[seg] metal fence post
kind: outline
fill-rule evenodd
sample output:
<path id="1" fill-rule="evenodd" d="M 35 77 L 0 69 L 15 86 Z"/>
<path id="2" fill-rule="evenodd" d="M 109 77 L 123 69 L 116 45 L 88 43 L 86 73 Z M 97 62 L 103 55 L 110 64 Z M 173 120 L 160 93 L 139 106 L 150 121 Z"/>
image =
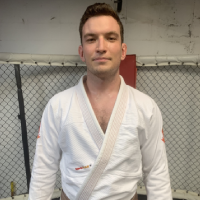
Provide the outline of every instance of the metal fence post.
<path id="1" fill-rule="evenodd" d="M 26 173 L 27 183 L 27 187 L 28 191 L 27 192 L 29 191 L 29 187 L 31 175 L 30 170 L 29 153 L 28 143 L 27 134 L 26 121 L 25 116 L 24 105 L 24 101 L 21 86 L 20 66 L 21 65 L 15 64 L 14 66 L 15 70 L 15 74 L 18 91 L 18 93 L 19 109 L 20 113 L 19 116 L 18 116 L 21 121 L 22 137 L 23 147 L 24 153 L 25 165 Z"/>

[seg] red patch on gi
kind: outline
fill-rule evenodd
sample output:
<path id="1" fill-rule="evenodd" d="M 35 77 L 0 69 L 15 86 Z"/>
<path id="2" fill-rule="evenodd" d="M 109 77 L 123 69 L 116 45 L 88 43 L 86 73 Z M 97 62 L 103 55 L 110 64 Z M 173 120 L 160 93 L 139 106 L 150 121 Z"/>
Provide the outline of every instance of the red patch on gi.
<path id="1" fill-rule="evenodd" d="M 165 143 L 164 134 L 163 129 L 162 131 L 162 135 L 163 135 L 161 140 Z"/>
<path id="2" fill-rule="evenodd" d="M 40 132 L 39 134 L 40 130 L 41 122 L 40 124 L 38 134 L 37 139 L 40 138 Z"/>

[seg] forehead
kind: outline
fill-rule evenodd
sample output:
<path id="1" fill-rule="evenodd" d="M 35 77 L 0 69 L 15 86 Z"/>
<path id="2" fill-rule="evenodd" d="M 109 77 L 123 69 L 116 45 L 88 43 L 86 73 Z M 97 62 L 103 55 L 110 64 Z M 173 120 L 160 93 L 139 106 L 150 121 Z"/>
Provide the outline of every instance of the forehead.
<path id="1" fill-rule="evenodd" d="M 119 25 L 115 19 L 111 16 L 94 16 L 96 17 L 92 17 L 87 20 L 83 27 L 82 34 L 83 32 L 83 37 L 86 34 L 90 33 L 97 34 L 101 34 L 113 31 L 118 33 L 120 36 L 120 29 Z"/>

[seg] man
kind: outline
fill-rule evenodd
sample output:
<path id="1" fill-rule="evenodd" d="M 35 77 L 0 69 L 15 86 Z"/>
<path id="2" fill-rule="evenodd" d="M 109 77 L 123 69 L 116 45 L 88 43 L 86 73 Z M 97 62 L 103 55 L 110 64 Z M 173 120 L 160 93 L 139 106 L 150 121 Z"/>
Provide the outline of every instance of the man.
<path id="1" fill-rule="evenodd" d="M 119 67 L 121 60 L 125 59 L 127 47 L 123 40 L 123 27 L 119 18 L 109 5 L 99 3 L 88 7 L 81 20 L 80 27 L 81 44 L 78 49 L 80 57 L 87 64 L 87 76 L 82 77 L 78 85 L 62 92 L 54 96 L 47 105 L 43 114 L 40 130 L 37 142 L 29 194 L 29 200 L 50 200 L 53 192 L 59 163 L 62 177 L 62 189 L 61 200 L 69 199 L 74 200 L 126 200 L 137 199 L 137 183 L 142 176 L 143 171 L 148 200 L 170 200 L 172 199 L 164 139 L 162 133 L 162 118 L 159 109 L 154 101 L 146 95 L 126 85 L 122 77 L 119 76 Z"/>

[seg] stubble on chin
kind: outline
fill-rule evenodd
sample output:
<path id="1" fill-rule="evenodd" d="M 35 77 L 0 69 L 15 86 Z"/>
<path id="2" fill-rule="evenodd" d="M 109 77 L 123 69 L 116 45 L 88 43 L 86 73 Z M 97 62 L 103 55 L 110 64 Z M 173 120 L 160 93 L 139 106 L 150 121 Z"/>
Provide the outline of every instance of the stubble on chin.
<path id="1" fill-rule="evenodd" d="M 95 69 L 87 68 L 87 71 L 97 77 L 103 80 L 105 80 L 115 76 L 117 74 L 119 67 L 118 68 L 104 69 L 106 70 L 100 69 Z"/>

